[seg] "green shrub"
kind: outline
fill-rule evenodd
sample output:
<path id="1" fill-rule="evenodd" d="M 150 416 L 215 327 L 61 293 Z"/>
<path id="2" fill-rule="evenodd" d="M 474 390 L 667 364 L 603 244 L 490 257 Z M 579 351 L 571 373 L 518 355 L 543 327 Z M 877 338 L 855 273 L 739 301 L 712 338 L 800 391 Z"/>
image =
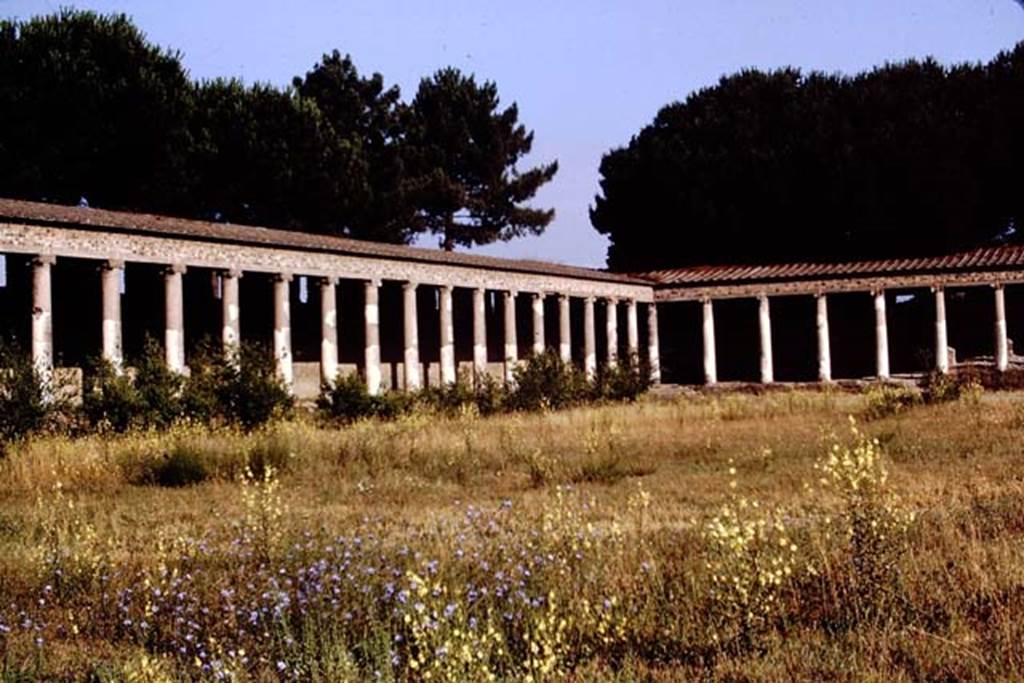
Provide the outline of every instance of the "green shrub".
<path id="1" fill-rule="evenodd" d="M 867 419 L 878 419 L 899 414 L 910 407 L 921 404 L 923 400 L 920 392 L 914 388 L 888 384 L 873 384 L 866 393 L 866 403 L 864 414 Z"/>
<path id="2" fill-rule="evenodd" d="M 923 395 L 925 402 L 932 404 L 950 402 L 959 400 L 964 387 L 957 377 L 951 374 L 933 371 L 926 377 L 923 388 Z"/>
<path id="3" fill-rule="evenodd" d="M 268 422 L 272 419 L 289 416 L 294 407 L 294 400 L 277 373 L 275 359 L 270 351 L 258 345 L 242 344 L 229 360 L 222 363 L 218 372 L 220 389 L 219 393 L 220 413 L 227 421 L 236 423 L 247 429 L 252 429 Z"/>
<path id="4" fill-rule="evenodd" d="M 127 431 L 136 421 L 143 411 L 142 400 L 131 377 L 118 373 L 110 362 L 104 359 L 90 361 L 86 369 L 83 390 L 82 412 L 90 426 L 104 431 L 111 430 L 117 432 Z"/>
<path id="5" fill-rule="evenodd" d="M 45 427 L 57 408 L 52 383 L 38 372 L 28 354 L 21 352 L 15 345 L 0 345 L 0 452 L 4 443 L 22 438 L 40 431 Z"/>
<path id="6" fill-rule="evenodd" d="M 540 354 L 532 355 L 526 362 L 515 369 L 513 385 L 508 394 L 508 405 L 512 410 L 531 411 L 546 409 L 560 409 L 579 404 L 590 396 L 591 388 L 584 374 L 571 364 L 563 361 L 557 352 L 549 349 Z"/>
<path id="7" fill-rule="evenodd" d="M 119 373 L 110 362 L 104 359 L 91 361 L 85 375 L 82 410 L 89 424 L 95 429 L 123 432 L 133 427 L 166 429 L 182 415 L 181 395 L 185 377 L 168 368 L 162 348 L 151 338 L 147 337 L 142 354 L 135 364 L 135 373 Z"/>
<path id="8" fill-rule="evenodd" d="M 621 359 L 614 367 L 606 368 L 599 378 L 595 392 L 598 397 L 616 401 L 634 401 L 647 391 L 652 384 L 650 368 L 646 361 L 641 360 L 636 354 L 629 354 Z"/>
<path id="9" fill-rule="evenodd" d="M 332 384 L 323 386 L 317 402 L 317 407 L 321 415 L 333 421 L 348 423 L 377 415 L 377 400 L 369 394 L 366 384 L 358 374 L 354 373 L 344 375 L 340 374 Z"/>
<path id="10" fill-rule="evenodd" d="M 182 487 L 197 484 L 211 477 L 211 473 L 202 453 L 193 447 L 181 444 L 175 444 L 165 455 L 161 460 L 153 465 L 148 477 L 152 483 L 166 487 Z"/>
<path id="11" fill-rule="evenodd" d="M 433 387 L 423 390 L 418 396 L 419 402 L 436 411 L 451 416 L 459 415 L 462 411 L 472 405 L 480 415 L 491 415 L 500 411 L 505 407 L 506 397 L 504 383 L 485 373 L 483 376 L 475 378 L 464 374 L 458 382 L 439 387 Z"/>
<path id="12" fill-rule="evenodd" d="M 181 397 L 181 408 L 183 416 L 197 422 L 208 422 L 225 417 L 224 404 L 226 397 L 226 387 L 232 378 L 232 374 L 223 353 L 210 340 L 203 340 L 189 362 L 190 373 L 183 386 Z"/>
<path id="13" fill-rule="evenodd" d="M 145 340 L 143 353 L 135 365 L 134 387 L 138 395 L 140 408 L 139 421 L 143 427 L 167 428 L 182 415 L 181 394 L 185 379 L 182 375 L 170 369 L 167 364 L 163 348 L 150 337 Z"/>

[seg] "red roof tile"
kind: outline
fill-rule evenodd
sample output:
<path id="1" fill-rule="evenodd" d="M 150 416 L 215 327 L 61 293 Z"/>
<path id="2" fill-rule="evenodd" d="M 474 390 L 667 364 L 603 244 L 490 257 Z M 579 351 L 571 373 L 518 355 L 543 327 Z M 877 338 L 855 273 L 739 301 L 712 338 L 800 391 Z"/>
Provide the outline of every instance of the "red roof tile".
<path id="1" fill-rule="evenodd" d="M 784 264 L 695 266 L 633 274 L 662 286 L 711 285 L 792 280 L 846 278 L 870 275 L 911 274 L 937 274 L 970 270 L 991 270 L 1003 268 L 1024 268 L 1024 245 L 1003 245 L 980 248 L 944 256 L 904 258 L 836 263 L 821 263 L 799 262 Z"/>

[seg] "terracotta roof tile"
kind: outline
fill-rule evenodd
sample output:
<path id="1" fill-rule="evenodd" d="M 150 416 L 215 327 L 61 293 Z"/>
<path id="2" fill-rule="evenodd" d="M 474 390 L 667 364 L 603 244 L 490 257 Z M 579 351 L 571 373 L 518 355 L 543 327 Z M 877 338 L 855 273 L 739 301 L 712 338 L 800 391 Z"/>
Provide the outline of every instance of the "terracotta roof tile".
<path id="1" fill-rule="evenodd" d="M 1002 268 L 1024 268 L 1024 245 L 1003 245 L 978 248 L 958 253 L 939 256 L 830 263 L 799 262 L 764 265 L 739 265 L 695 266 L 633 274 L 662 286 L 713 285 L 821 278 L 827 279 L 882 274 L 937 274 L 967 270 L 982 270 Z"/>

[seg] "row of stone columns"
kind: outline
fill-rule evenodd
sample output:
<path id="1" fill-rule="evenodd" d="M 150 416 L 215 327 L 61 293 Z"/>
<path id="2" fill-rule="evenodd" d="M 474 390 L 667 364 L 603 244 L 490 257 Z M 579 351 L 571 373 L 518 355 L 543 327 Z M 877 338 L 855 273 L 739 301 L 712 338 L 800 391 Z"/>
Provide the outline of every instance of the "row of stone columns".
<path id="1" fill-rule="evenodd" d="M 51 267 L 55 260 L 51 255 L 33 258 L 32 356 L 37 367 L 48 372 L 53 363 Z M 108 261 L 101 265 L 102 325 L 101 355 L 119 370 L 123 364 L 120 287 L 124 266 L 122 261 Z M 170 369 L 181 373 L 185 368 L 183 265 L 175 264 L 163 270 L 165 329 L 164 338 L 165 360 Z M 273 351 L 281 379 L 289 386 L 294 382 L 290 314 L 290 273 L 281 273 L 273 278 Z M 365 381 L 371 393 L 379 392 L 382 380 L 380 343 L 379 280 L 365 281 L 364 318 L 365 340 L 364 357 Z M 338 319 L 336 295 L 337 278 L 321 278 L 321 377 L 324 382 L 334 382 L 338 371 Z M 406 389 L 413 390 L 423 387 L 419 354 L 417 302 L 417 283 L 408 282 L 403 285 L 403 313 L 404 381 Z M 222 342 L 225 353 L 233 353 L 241 340 L 239 290 L 240 270 L 230 270 L 220 273 L 222 308 Z M 440 377 L 445 385 L 457 381 L 454 341 L 453 287 L 439 286 L 440 330 Z M 473 289 L 473 367 L 478 376 L 487 370 L 487 339 L 484 289 Z M 505 378 L 511 381 L 518 358 L 515 299 L 516 291 L 503 291 Z M 593 378 L 597 369 L 595 334 L 594 297 L 584 298 L 584 370 Z M 544 328 L 544 295 L 530 292 L 532 317 L 532 352 L 541 354 L 547 346 Z M 563 361 L 571 361 L 571 330 L 569 297 L 558 294 L 559 329 L 558 352 Z M 606 299 L 608 309 L 606 333 L 609 367 L 617 362 L 618 337 L 616 299 Z M 656 307 L 651 303 L 648 318 L 652 379 L 660 382 Z M 637 302 L 630 299 L 627 304 L 627 346 L 631 354 L 639 353 Z"/>
<path id="2" fill-rule="evenodd" d="M 876 376 L 880 379 L 891 378 L 885 289 L 872 290 L 875 318 Z M 830 382 L 832 378 L 827 294 L 819 292 L 816 296 L 816 323 L 818 358 L 818 379 L 823 382 Z M 760 377 L 763 384 L 774 382 L 770 304 L 769 297 L 763 295 L 758 298 L 759 306 Z M 702 301 L 703 362 L 705 382 L 710 385 L 717 383 L 717 371 L 713 301 L 709 298 Z M 1005 294 L 1003 284 L 993 285 L 995 308 L 995 363 L 998 371 L 1005 371 L 1009 365 L 1009 350 L 1005 306 Z M 937 286 L 932 289 L 935 297 L 935 367 L 941 373 L 949 372 L 948 343 L 944 287 Z"/>

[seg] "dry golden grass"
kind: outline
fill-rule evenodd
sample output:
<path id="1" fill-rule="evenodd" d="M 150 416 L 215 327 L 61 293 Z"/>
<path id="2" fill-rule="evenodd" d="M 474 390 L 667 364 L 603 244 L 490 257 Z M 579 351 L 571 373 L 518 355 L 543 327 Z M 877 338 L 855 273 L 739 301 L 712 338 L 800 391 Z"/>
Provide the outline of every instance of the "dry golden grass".
<path id="1" fill-rule="evenodd" d="M 43 515 L 57 483 L 108 549 L 112 563 L 144 567 L 164 561 L 167 543 L 180 538 L 228 539 L 246 511 L 238 480 L 249 464 L 278 469 L 284 532 L 291 539 L 310 529 L 341 533 L 372 524 L 401 540 L 414 536 L 444 559 L 451 537 L 440 531 L 462 520 L 469 505 L 490 510 L 507 501 L 522 513 L 523 535 L 570 485 L 589 510 L 577 523 L 625 531 L 621 550 L 609 550 L 608 561 L 630 567 L 642 555 L 660 566 L 657 586 L 647 586 L 636 614 L 647 615 L 618 645 L 572 661 L 568 671 L 579 680 L 675 680 L 692 677 L 777 680 L 832 678 L 843 680 L 1012 679 L 1024 673 L 1024 398 L 1014 394 L 986 395 L 978 406 L 959 403 L 917 407 L 860 425 L 885 450 L 890 476 L 887 488 L 916 519 L 899 563 L 900 593 L 890 616 L 855 619 L 840 615 L 847 573 L 835 538 L 817 531 L 823 520 L 841 513 L 837 496 L 819 486 L 814 465 L 833 439 L 847 436 L 848 416 L 862 414 L 864 398 L 844 393 L 780 392 L 763 396 L 723 395 L 585 408 L 556 413 L 492 417 L 417 415 L 391 423 L 366 422 L 339 429 L 307 419 L 278 424 L 252 434 L 183 426 L 166 433 L 42 438 L 13 448 L 0 463 L 0 603 L 19 602 L 38 589 L 30 567 Z M 729 496 L 759 501 L 764 508 L 782 509 L 801 546 L 801 562 L 815 568 L 786 584 L 773 625 L 748 643 L 720 652 L 707 643 L 701 529 Z M 34 670 L 23 655 L 9 655 L 8 671 L 96 672 L 96 661 L 135 667 L 142 652 L 125 643 L 53 637 L 43 669 Z M 179 487 L 157 486 L 159 466 L 176 453 L 199 466 L 201 483 Z M 601 578 L 634 587 L 629 569 Z M 638 514 L 638 482 L 650 499 Z M 11 637 L 11 653 L 25 645 Z"/>

